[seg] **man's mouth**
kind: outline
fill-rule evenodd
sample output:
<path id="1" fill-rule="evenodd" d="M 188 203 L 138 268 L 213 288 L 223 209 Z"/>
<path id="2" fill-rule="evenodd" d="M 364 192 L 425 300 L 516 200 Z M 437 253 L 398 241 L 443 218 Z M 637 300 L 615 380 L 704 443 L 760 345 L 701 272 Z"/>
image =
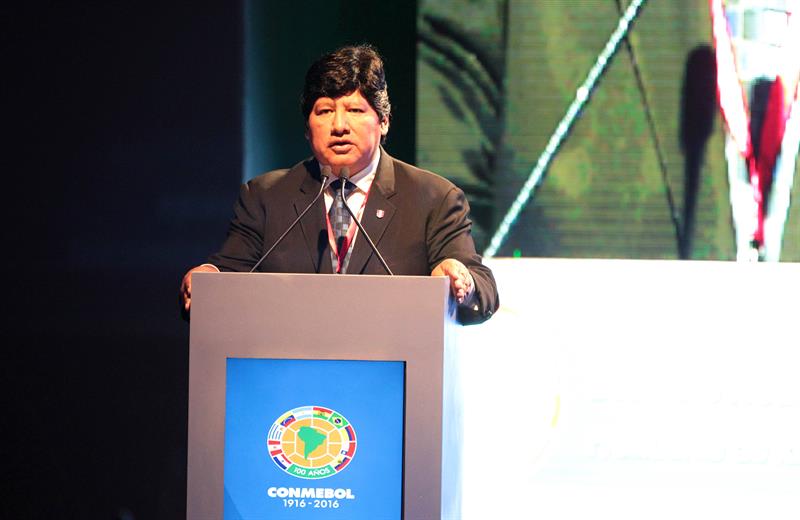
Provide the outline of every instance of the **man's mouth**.
<path id="1" fill-rule="evenodd" d="M 348 151 L 353 146 L 352 142 L 344 140 L 338 140 L 330 143 L 329 147 L 333 149 L 336 153 L 337 152 L 343 153 Z"/>

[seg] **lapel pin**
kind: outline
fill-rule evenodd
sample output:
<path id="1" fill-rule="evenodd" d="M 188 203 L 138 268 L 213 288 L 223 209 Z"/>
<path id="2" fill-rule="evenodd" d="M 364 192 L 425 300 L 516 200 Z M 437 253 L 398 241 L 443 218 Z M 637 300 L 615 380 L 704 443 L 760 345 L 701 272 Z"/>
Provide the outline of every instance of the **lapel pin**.
<path id="1" fill-rule="evenodd" d="M 382 209 L 378 209 L 376 212 L 376 216 L 378 219 L 382 219 L 384 217 L 385 213 L 386 212 Z"/>

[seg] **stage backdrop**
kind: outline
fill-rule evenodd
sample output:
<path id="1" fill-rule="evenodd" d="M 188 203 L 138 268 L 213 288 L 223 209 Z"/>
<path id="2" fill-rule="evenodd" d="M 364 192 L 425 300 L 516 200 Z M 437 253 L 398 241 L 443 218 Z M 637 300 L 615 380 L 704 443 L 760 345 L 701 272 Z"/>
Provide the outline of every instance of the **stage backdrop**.
<path id="1" fill-rule="evenodd" d="M 586 260 L 504 259 L 491 261 L 503 299 L 500 310 L 486 325 L 462 328 L 459 346 L 464 404 L 464 520 L 492 518 L 613 518 L 617 520 L 703 518 L 786 520 L 800 518 L 800 384 L 796 296 L 800 264 L 783 263 L 759 264 L 625 260 Z"/>
<path id="2" fill-rule="evenodd" d="M 680 258 L 730 260 L 736 257 L 724 148 L 724 131 L 716 99 L 715 70 L 708 2 L 699 0 L 646 1 L 620 46 L 550 166 L 497 256 L 636 258 Z M 454 180 L 465 189 L 472 205 L 478 244 L 482 250 L 523 185 L 630 2 L 603 0 L 568 2 L 517 0 L 420 0 L 418 11 L 418 52 L 417 163 Z M 794 201 L 786 224 L 781 261 L 800 261 L 800 175 L 794 174 Z"/>

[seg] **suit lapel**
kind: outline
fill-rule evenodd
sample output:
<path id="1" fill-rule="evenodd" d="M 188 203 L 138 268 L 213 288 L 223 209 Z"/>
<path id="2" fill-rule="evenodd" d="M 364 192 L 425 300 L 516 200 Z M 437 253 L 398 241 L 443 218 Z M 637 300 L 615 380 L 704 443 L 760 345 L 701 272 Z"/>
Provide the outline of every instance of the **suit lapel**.
<path id="1" fill-rule="evenodd" d="M 314 268 L 314 272 L 323 273 L 332 273 L 327 234 L 327 225 L 325 215 L 324 197 L 320 197 L 315 206 L 303 218 L 299 224 L 302 230 L 309 256 Z M 293 201 L 295 213 L 295 218 L 307 207 L 318 193 L 320 186 L 320 180 L 318 163 L 314 159 L 303 162 L 298 168 L 302 168 L 305 174 L 300 187 L 300 194 Z"/>
<path id="2" fill-rule="evenodd" d="M 395 180 L 393 159 L 381 148 L 381 158 L 378 165 L 376 176 L 372 184 L 361 223 L 379 250 L 380 242 L 396 211 L 396 207 L 389 200 L 395 193 Z M 357 237 L 346 272 L 354 274 L 362 273 L 369 260 L 374 253 L 365 237 Z"/>

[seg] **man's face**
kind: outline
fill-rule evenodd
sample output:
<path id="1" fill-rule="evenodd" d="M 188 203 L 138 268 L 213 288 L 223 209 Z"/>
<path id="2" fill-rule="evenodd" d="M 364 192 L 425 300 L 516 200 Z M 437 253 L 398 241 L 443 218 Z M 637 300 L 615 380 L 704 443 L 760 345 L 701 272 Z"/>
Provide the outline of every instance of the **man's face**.
<path id="1" fill-rule="evenodd" d="M 376 149 L 380 144 L 381 137 L 388 132 L 389 124 L 387 120 L 381 121 L 376 112 L 358 90 L 337 98 L 322 97 L 317 99 L 308 118 L 308 126 L 307 135 L 314 155 L 321 165 L 330 165 L 336 176 L 343 166 L 348 166 L 352 175 L 365 168 L 370 162 Z"/>

